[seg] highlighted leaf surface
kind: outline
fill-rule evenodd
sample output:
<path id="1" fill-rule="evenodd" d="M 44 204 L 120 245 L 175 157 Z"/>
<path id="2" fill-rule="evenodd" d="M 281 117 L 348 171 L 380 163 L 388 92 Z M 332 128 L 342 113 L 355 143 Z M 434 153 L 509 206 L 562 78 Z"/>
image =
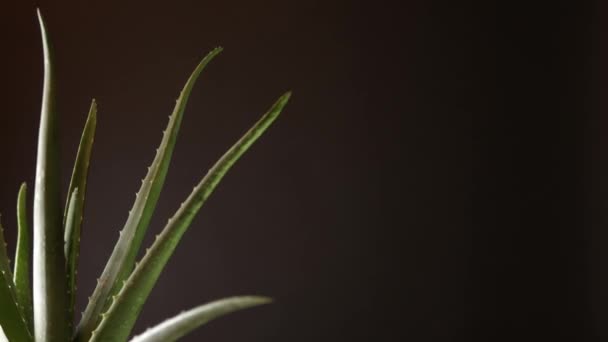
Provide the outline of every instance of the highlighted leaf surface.
<path id="1" fill-rule="evenodd" d="M 42 106 L 39 131 L 33 218 L 33 293 L 34 329 L 37 342 L 67 341 L 69 337 L 68 330 L 67 304 L 68 300 L 62 222 L 62 211 L 60 203 L 59 140 L 54 100 L 53 72 L 49 42 L 43 19 L 38 11 L 40 27 L 42 34 L 44 58 L 44 77 Z"/>
<path id="2" fill-rule="evenodd" d="M 210 170 L 172 217 L 127 281 L 119 293 L 115 298 L 109 310 L 104 316 L 101 323 L 92 336 L 92 341 L 119 341 L 124 340 L 128 337 L 145 301 L 150 293 L 165 265 L 175 249 L 178 243 L 199 210 L 227 172 L 242 155 L 262 134 L 278 116 L 290 97 L 290 92 L 281 97 L 263 117 L 234 145 L 230 148 Z"/>
<path id="3" fill-rule="evenodd" d="M 158 200 L 166 176 L 179 129 L 187 102 L 196 80 L 205 67 L 222 49 L 217 47 L 207 55 L 198 65 L 188 80 L 178 99 L 173 113 L 170 117 L 168 125 L 164 133 L 160 146 L 137 195 L 129 216 L 111 256 L 108 261 L 84 313 L 76 334 L 76 341 L 87 341 L 101 318 L 101 313 L 108 309 L 109 299 L 119 291 L 124 281 L 132 271 L 136 257 Z"/>
<path id="4" fill-rule="evenodd" d="M 182 313 L 160 324 L 133 338 L 130 342 L 173 342 L 184 336 L 200 326 L 210 321 L 233 312 L 264 304 L 271 302 L 270 298 L 250 296 L 243 296 L 241 297 L 233 297 L 219 300 L 203 305 Z"/>

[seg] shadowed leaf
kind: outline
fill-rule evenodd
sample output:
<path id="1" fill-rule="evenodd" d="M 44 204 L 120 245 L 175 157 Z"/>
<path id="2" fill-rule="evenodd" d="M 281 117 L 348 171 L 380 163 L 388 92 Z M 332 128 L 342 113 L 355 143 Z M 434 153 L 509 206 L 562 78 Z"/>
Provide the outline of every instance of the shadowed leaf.
<path id="1" fill-rule="evenodd" d="M 10 268 L 10 264 L 7 253 L 3 227 L 0 222 L 0 324 L 7 338 L 11 341 L 32 341 L 32 338 L 28 330 L 26 322 L 18 305 L 15 289 Z"/>
<path id="2" fill-rule="evenodd" d="M 65 226 L 65 233 L 71 243 L 66 243 L 64 252 L 68 261 L 67 267 L 68 281 L 68 292 L 69 298 L 68 307 L 69 311 L 68 316 L 73 319 L 73 314 L 75 299 L 76 269 L 78 253 L 78 242 L 73 240 L 79 240 L 80 234 L 75 230 L 79 230 L 79 225 L 77 224 L 79 207 L 81 202 L 78 200 L 79 194 L 79 189 L 75 188 L 72 193 L 68 204 L 67 219 Z"/>

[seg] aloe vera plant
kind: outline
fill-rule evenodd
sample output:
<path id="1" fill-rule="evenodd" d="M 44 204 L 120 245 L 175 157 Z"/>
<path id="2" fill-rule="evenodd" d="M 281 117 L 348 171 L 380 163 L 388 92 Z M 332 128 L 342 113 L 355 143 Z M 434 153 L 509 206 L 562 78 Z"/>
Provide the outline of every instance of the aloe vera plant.
<path id="1" fill-rule="evenodd" d="M 0 340 L 48 342 L 79 341 L 127 341 L 146 300 L 168 260 L 199 210 L 231 167 L 265 131 L 280 114 L 290 97 L 289 92 L 280 97 L 262 117 L 214 164 L 171 218 L 140 261 L 135 261 L 164 183 L 188 98 L 199 75 L 211 60 L 221 52 L 221 48 L 214 49 L 199 63 L 187 81 L 178 99 L 152 163 L 142 183 L 124 227 L 84 312 L 78 324 L 74 324 L 76 273 L 86 193 L 87 177 L 97 121 L 97 105 L 93 99 L 77 152 L 64 208 L 60 201 L 60 174 L 58 156 L 58 118 L 54 108 L 52 53 L 43 18 L 38 11 L 43 44 L 44 62 L 44 78 L 33 209 L 33 261 L 30 269 L 30 228 L 26 203 L 27 184 L 22 184 L 17 197 L 17 245 L 13 268 L 8 257 L 3 229 L 0 223 Z M 255 296 L 239 296 L 218 300 L 186 311 L 133 338 L 133 342 L 174 341 L 206 322 L 232 312 L 271 302 L 270 298 Z"/>

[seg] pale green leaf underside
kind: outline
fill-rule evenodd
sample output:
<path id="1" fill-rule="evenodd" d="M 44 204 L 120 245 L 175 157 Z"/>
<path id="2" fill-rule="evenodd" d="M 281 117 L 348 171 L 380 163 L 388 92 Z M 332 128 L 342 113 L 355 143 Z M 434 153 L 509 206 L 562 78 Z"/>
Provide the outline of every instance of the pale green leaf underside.
<path id="1" fill-rule="evenodd" d="M 173 342 L 184 336 L 200 326 L 212 320 L 231 313 L 237 311 L 264 304 L 271 302 L 271 299 L 265 297 L 247 296 L 238 296 L 219 300 L 191 309 L 163 322 L 156 326 L 133 338 L 130 342 Z"/>
<path id="2" fill-rule="evenodd" d="M 65 264 L 62 219 L 62 211 L 60 202 L 59 139 L 57 120 L 54 103 L 54 93 L 52 59 L 47 33 L 42 15 L 38 12 L 43 44 L 44 60 L 44 77 L 42 103 L 38 142 L 38 149 L 34 198 L 33 223 L 33 303 L 35 335 L 37 342 L 56 341 L 64 341 L 68 339 L 67 298 L 67 284 Z"/>
<path id="3" fill-rule="evenodd" d="M 29 264 L 30 250 L 30 236 L 26 205 L 27 185 L 23 182 L 18 193 L 17 206 L 17 215 L 18 231 L 17 246 L 15 255 L 15 259 L 13 279 L 15 284 L 17 301 L 22 309 L 30 331 L 33 329 L 32 296 L 30 284 Z"/>
<path id="4" fill-rule="evenodd" d="M 289 99 L 291 93 L 285 93 L 271 108 L 246 134 L 221 157 L 197 186 L 156 238 L 153 244 L 126 282 L 114 300 L 108 312 L 104 314 L 101 323 L 92 336 L 92 341 L 122 341 L 128 337 L 146 299 L 151 291 L 164 267 L 178 243 L 198 211 L 230 168 L 240 157 L 262 134 L 278 116 Z"/>
<path id="5" fill-rule="evenodd" d="M 86 341 L 98 323 L 101 318 L 101 313 L 107 310 L 110 303 L 109 299 L 119 291 L 124 281 L 129 275 L 133 269 L 136 257 L 148 226 L 164 183 L 184 112 L 189 96 L 198 77 L 205 67 L 223 49 L 217 48 L 209 53 L 199 64 L 190 76 L 177 101 L 167 127 L 163 134 L 163 138 L 152 163 L 138 193 L 126 223 L 120 234 L 119 239 L 109 259 L 86 308 L 76 333 L 76 341 Z"/>

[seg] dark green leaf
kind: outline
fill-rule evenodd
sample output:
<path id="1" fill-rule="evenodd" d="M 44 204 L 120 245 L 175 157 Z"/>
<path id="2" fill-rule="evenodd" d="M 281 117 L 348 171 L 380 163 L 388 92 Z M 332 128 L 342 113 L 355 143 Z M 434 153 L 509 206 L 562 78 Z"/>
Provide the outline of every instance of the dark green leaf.
<path id="1" fill-rule="evenodd" d="M 0 222 L 0 324 L 5 335 L 11 341 L 32 341 L 32 337 L 28 330 L 26 320 L 22 315 L 22 311 L 19 307 L 16 296 L 16 292 L 11 273 L 10 264 L 7 253 L 3 227 Z"/>

